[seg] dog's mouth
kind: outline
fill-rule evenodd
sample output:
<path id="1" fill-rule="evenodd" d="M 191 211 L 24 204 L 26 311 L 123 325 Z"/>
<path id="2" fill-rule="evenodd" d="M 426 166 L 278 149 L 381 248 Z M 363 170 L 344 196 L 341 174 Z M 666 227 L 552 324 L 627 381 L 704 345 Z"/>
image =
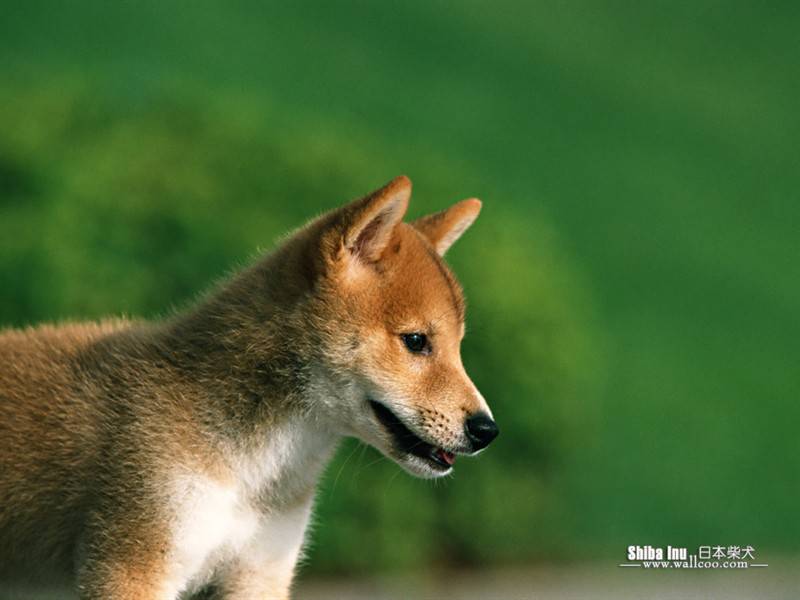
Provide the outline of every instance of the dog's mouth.
<path id="1" fill-rule="evenodd" d="M 396 448 L 401 452 L 415 456 L 424 460 L 429 466 L 438 471 L 446 471 L 452 468 L 456 458 L 455 454 L 424 441 L 410 430 L 393 412 L 384 405 L 371 399 L 369 403 L 378 420 L 392 436 Z"/>

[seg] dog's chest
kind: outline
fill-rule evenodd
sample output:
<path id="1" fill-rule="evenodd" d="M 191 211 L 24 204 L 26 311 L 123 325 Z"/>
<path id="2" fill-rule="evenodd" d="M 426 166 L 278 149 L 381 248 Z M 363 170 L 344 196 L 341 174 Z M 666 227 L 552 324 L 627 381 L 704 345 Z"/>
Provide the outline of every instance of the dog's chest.
<path id="1" fill-rule="evenodd" d="M 182 583 L 205 579 L 204 571 L 211 571 L 217 563 L 240 553 L 255 538 L 262 527 L 264 517 L 244 500 L 236 486 L 226 486 L 200 476 L 187 478 L 178 484 L 185 489 L 178 492 L 181 501 L 178 505 L 173 542 L 174 552 L 174 568 L 176 579 Z"/>
<path id="2" fill-rule="evenodd" d="M 210 480 L 198 479 L 192 483 L 193 489 L 178 517 L 174 540 L 174 555 L 173 568 L 175 589 L 194 591 L 209 581 L 218 567 L 234 560 L 257 564 L 263 564 L 299 552 L 310 513 L 310 502 L 278 512 L 265 513 L 251 506 L 235 488 L 223 486 Z"/>
<path id="3" fill-rule="evenodd" d="M 185 474 L 176 478 L 174 486 L 177 511 L 174 534 L 176 583 L 183 589 L 191 589 L 206 583 L 217 567 L 230 560 L 261 561 L 281 560 L 285 556 L 295 556 L 300 549 L 309 516 L 313 487 L 334 446 L 325 436 L 312 436 L 298 428 L 287 431 L 276 431 L 270 441 L 253 453 L 234 461 L 231 482 L 222 483 L 200 474 Z"/>

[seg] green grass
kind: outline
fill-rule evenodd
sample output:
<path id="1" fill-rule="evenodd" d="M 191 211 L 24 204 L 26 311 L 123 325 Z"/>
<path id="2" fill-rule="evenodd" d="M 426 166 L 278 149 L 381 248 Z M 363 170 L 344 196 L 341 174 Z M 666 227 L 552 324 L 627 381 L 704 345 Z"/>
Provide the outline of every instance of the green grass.
<path id="1" fill-rule="evenodd" d="M 79 2 L 5 5 L 0 11 L 0 319 L 6 324 L 124 312 L 155 315 L 188 300 L 207 283 L 308 217 L 405 172 L 415 181 L 414 215 L 474 194 L 485 201 L 484 215 L 451 255 L 471 302 L 464 360 L 495 410 L 504 434 L 489 452 L 460 466 L 455 479 L 437 487 L 399 475 L 371 454 L 343 452 L 322 488 L 312 563 L 319 570 L 517 561 L 582 556 L 617 560 L 627 544 L 749 544 L 766 551 L 798 552 L 798 416 L 798 222 L 796 147 L 800 132 L 797 28 L 800 18 L 794 5 L 587 3 L 405 3 L 289 4 L 141 2 L 127 5 Z"/>

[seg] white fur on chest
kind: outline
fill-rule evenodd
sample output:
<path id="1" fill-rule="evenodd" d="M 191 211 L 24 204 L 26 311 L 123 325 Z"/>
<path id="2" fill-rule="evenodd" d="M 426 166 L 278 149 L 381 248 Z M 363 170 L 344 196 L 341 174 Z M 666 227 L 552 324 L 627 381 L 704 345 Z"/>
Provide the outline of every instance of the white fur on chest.
<path id="1" fill-rule="evenodd" d="M 267 568 L 271 566 L 291 570 L 299 555 L 311 510 L 311 494 L 299 494 L 300 490 L 312 488 L 333 450 L 334 442 L 332 437 L 300 424 L 275 430 L 266 442 L 248 452 L 231 457 L 232 479 L 224 484 L 203 475 L 185 472 L 174 479 L 174 489 L 177 511 L 173 541 L 174 554 L 173 567 L 175 589 L 194 589 L 206 583 L 218 566 L 233 560 Z"/>
<path id="2" fill-rule="evenodd" d="M 263 516 L 245 502 L 236 486 L 225 486 L 206 477 L 190 475 L 180 478 L 176 483 L 178 488 L 177 497 L 181 497 L 173 535 L 173 570 L 176 589 L 182 589 L 191 583 L 201 584 L 207 581 L 217 564 L 238 554 L 254 537 L 262 526 Z"/>

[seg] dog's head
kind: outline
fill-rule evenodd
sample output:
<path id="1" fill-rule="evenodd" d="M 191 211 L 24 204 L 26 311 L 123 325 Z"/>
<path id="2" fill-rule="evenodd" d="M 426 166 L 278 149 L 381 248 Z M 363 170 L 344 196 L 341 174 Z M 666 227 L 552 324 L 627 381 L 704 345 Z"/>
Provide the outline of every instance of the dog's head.
<path id="1" fill-rule="evenodd" d="M 323 220 L 322 243 L 323 273 L 317 293 L 324 310 L 319 326 L 327 380 L 333 382 L 335 405 L 331 405 L 331 417 L 343 433 L 362 439 L 415 475 L 434 478 L 451 472 L 456 454 L 473 454 L 483 450 L 499 433 L 485 400 L 465 372 L 460 355 L 460 344 L 464 334 L 465 305 L 461 288 L 441 256 L 476 219 L 482 203 L 475 199 L 464 200 L 444 211 L 407 224 L 402 222 L 411 192 L 411 182 L 401 176 L 369 196 L 339 209 Z"/>

